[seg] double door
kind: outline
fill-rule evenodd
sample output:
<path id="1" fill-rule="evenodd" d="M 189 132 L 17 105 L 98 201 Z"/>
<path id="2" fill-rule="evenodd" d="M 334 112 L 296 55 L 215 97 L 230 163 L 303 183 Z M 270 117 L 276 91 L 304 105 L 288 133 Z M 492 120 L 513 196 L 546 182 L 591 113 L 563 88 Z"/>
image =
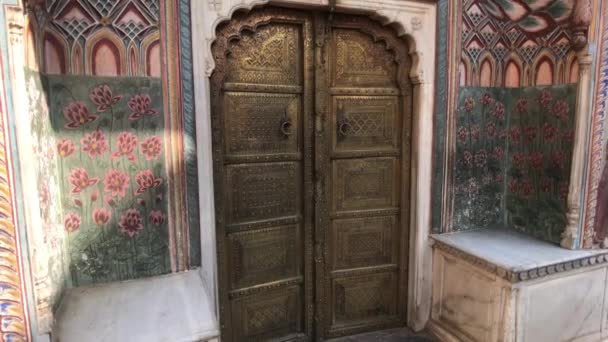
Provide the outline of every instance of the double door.
<path id="1" fill-rule="evenodd" d="M 410 62 L 403 42 L 388 29 L 366 18 L 275 8 L 266 8 L 246 13 L 237 13 L 232 20 L 219 28 L 213 50 L 216 66 L 211 82 L 213 149 L 221 331 L 223 341 L 317 340 L 406 325 L 407 279 L 411 85 L 408 79 Z"/>

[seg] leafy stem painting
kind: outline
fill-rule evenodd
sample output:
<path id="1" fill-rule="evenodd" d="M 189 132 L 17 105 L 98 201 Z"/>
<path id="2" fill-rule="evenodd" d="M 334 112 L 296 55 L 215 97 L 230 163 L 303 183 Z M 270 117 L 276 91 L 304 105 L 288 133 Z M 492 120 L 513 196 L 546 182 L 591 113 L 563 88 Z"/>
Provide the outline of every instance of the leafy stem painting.
<path id="1" fill-rule="evenodd" d="M 71 279 L 76 286 L 95 282 L 122 280 L 161 274 L 169 272 L 169 250 L 167 220 L 167 177 L 164 159 L 162 101 L 160 82 L 155 79 L 145 79 L 58 78 L 50 77 L 52 121 L 57 142 L 56 146 L 61 184 L 64 226 L 68 234 Z"/>
<path id="2" fill-rule="evenodd" d="M 460 92 L 456 137 L 457 142 L 456 155 L 455 187 L 456 225 L 458 229 L 484 228 L 492 225 L 508 226 L 539 238 L 558 243 L 566 222 L 566 200 L 568 192 L 573 138 L 573 114 L 575 89 L 571 86 L 503 89 L 499 88 L 463 88 Z"/>

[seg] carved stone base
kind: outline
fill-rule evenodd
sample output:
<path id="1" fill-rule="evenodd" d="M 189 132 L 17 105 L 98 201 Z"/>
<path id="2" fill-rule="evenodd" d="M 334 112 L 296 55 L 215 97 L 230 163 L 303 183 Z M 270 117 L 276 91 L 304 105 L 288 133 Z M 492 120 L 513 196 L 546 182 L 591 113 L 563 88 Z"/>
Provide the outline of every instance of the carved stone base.
<path id="1" fill-rule="evenodd" d="M 434 246 L 433 301 L 431 320 L 428 326 L 429 331 L 441 341 L 489 342 L 544 341 L 558 342 L 573 341 L 606 341 L 608 337 L 607 314 L 608 305 L 603 301 L 608 292 L 606 281 L 608 274 L 608 255 L 604 252 L 582 251 L 569 251 L 547 243 L 506 233 L 492 238 L 490 234 L 477 233 L 472 239 L 439 237 Z M 479 242 L 483 242 L 487 247 L 479 248 Z"/>

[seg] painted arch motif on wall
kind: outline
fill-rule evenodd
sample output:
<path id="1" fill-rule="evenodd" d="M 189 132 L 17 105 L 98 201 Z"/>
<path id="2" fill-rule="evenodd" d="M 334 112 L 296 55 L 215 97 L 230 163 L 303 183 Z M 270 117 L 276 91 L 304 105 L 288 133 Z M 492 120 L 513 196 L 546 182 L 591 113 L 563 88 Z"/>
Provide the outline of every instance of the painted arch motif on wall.
<path id="1" fill-rule="evenodd" d="M 32 40 L 32 49 L 27 49 L 28 66 L 34 69 L 39 69 L 33 63 L 40 58 L 40 70 L 49 74 L 81 74 L 103 76 L 146 76 L 161 77 L 160 63 L 159 2 L 143 0 L 115 1 L 85 0 L 49 0 L 44 4 L 34 7 L 28 28 L 33 34 L 27 34 Z M 36 41 L 36 37 L 43 37 L 41 41 Z M 32 55 L 40 51 L 36 57 Z"/>
<path id="2" fill-rule="evenodd" d="M 460 75 L 460 86 L 527 86 L 572 83 L 576 78 L 566 71 L 572 70 L 571 34 L 568 28 L 561 24 L 566 22 L 572 12 L 573 0 L 521 0 L 505 1 L 483 0 L 462 0 L 462 32 L 461 39 L 463 64 L 460 69 L 466 73 Z"/>

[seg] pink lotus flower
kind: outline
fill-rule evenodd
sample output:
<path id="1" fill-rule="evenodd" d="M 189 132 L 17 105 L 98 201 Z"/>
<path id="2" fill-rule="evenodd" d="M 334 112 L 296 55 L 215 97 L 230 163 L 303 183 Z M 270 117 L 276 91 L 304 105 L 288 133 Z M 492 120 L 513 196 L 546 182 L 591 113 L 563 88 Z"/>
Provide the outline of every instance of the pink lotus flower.
<path id="1" fill-rule="evenodd" d="M 68 178 L 68 182 L 72 185 L 71 193 L 80 193 L 85 189 L 93 185 L 97 184 L 99 178 L 90 178 L 87 172 L 84 168 L 77 168 L 72 170 Z"/>
<path id="2" fill-rule="evenodd" d="M 115 169 L 111 169 L 113 170 L 108 171 L 104 179 L 104 191 L 112 196 L 116 196 L 125 197 L 127 189 L 129 185 L 129 178 L 127 174 Z"/>
<path id="3" fill-rule="evenodd" d="M 532 142 L 536 139 L 537 133 L 537 127 L 533 126 L 529 126 L 525 128 L 524 133 L 525 137 L 528 142 Z"/>
<path id="4" fill-rule="evenodd" d="M 519 169 L 522 169 L 525 165 L 526 157 L 523 153 L 519 152 L 513 155 L 512 160 L 513 166 Z"/>
<path id="5" fill-rule="evenodd" d="M 509 138 L 512 144 L 517 143 L 519 142 L 521 135 L 521 129 L 518 127 L 513 127 L 509 129 Z"/>
<path id="6" fill-rule="evenodd" d="M 530 197 L 535 191 L 533 183 L 528 179 L 525 179 L 521 184 L 521 193 L 522 193 L 524 197 Z"/>
<path id="7" fill-rule="evenodd" d="M 161 211 L 151 211 L 149 215 L 149 220 L 153 225 L 158 226 L 162 225 L 165 221 L 166 217 Z"/>
<path id="8" fill-rule="evenodd" d="M 132 112 L 129 117 L 130 120 L 136 120 L 143 116 L 152 116 L 160 114 L 156 110 L 151 108 L 151 99 L 149 95 L 145 94 L 138 94 L 140 95 L 135 95 L 128 101 L 128 105 Z"/>
<path id="9" fill-rule="evenodd" d="M 463 155 L 463 162 L 465 166 L 469 167 L 469 168 L 473 166 L 473 156 L 471 152 L 467 151 L 465 151 Z"/>
<path id="10" fill-rule="evenodd" d="M 96 208 L 95 210 L 94 208 L 92 215 L 94 222 L 98 225 L 102 226 L 106 224 L 110 220 L 112 215 L 110 211 L 108 209 L 102 208 Z"/>
<path id="11" fill-rule="evenodd" d="M 524 99 L 519 99 L 516 105 L 516 111 L 520 114 L 527 112 L 528 108 L 528 101 Z"/>
<path id="12" fill-rule="evenodd" d="M 77 231 L 80 227 L 81 223 L 81 219 L 79 215 L 72 213 L 68 213 L 65 218 L 64 223 L 64 225 L 67 231 L 71 233 Z"/>
<path id="13" fill-rule="evenodd" d="M 533 152 L 529 157 L 529 161 L 532 168 L 536 170 L 540 170 L 542 168 L 543 164 L 544 157 L 542 153 L 540 152 Z"/>
<path id="14" fill-rule="evenodd" d="M 89 97 L 93 103 L 97 105 L 97 112 L 104 112 L 113 105 L 117 103 L 123 96 L 113 96 L 112 90 L 109 86 L 104 84 L 105 85 L 100 85 L 91 90 Z"/>
<path id="15" fill-rule="evenodd" d="M 476 167 L 482 168 L 486 166 L 487 162 L 487 153 L 485 149 L 480 149 L 482 150 L 477 151 L 474 157 Z"/>
<path id="16" fill-rule="evenodd" d="M 492 122 L 491 122 L 486 125 L 486 133 L 487 137 L 492 138 L 493 138 L 496 136 L 497 132 L 496 124 Z"/>
<path id="17" fill-rule="evenodd" d="M 549 123 L 544 123 L 543 128 L 543 137 L 546 143 L 547 142 L 553 142 L 555 139 L 558 133 L 558 129 L 554 126 Z"/>
<path id="18" fill-rule="evenodd" d="M 466 142 L 466 140 L 468 136 L 468 129 L 465 127 L 460 127 L 457 132 L 458 140 L 462 143 Z"/>
<path id="19" fill-rule="evenodd" d="M 492 158 L 498 161 L 502 161 L 502 160 L 504 157 L 504 151 L 502 147 L 496 147 L 493 149 Z"/>
<path id="20" fill-rule="evenodd" d="M 518 183 L 517 179 L 511 179 L 509 182 L 508 187 L 510 192 L 513 193 L 518 193 L 519 185 L 519 181 Z"/>
<path id="21" fill-rule="evenodd" d="M 129 161 L 134 162 L 137 160 L 133 152 L 137 146 L 137 136 L 131 133 L 123 132 L 118 135 L 117 140 L 117 150 L 111 155 L 113 159 L 115 159 L 125 155 Z"/>
<path id="22" fill-rule="evenodd" d="M 480 99 L 480 103 L 484 105 L 487 105 L 493 102 L 494 100 L 489 93 L 484 93 Z"/>
<path id="23" fill-rule="evenodd" d="M 553 97 L 550 91 L 546 90 L 543 90 L 540 94 L 538 98 L 538 102 L 545 108 L 548 108 L 552 101 L 553 101 Z"/>
<path id="24" fill-rule="evenodd" d="M 143 222 L 140 211 L 136 209 L 128 209 L 120 218 L 119 222 L 119 226 L 122 232 L 132 237 L 136 235 L 144 229 Z"/>
<path id="25" fill-rule="evenodd" d="M 143 194 L 147 190 L 159 186 L 162 182 L 162 178 L 155 178 L 152 171 L 148 169 L 141 172 L 136 175 L 135 180 L 139 186 L 135 193 L 137 195 Z"/>
<path id="26" fill-rule="evenodd" d="M 505 108 L 504 104 L 500 102 L 496 102 L 492 114 L 495 118 L 499 120 L 503 120 L 504 118 L 505 112 Z"/>
<path id="27" fill-rule="evenodd" d="M 73 142 L 71 140 L 67 139 L 61 139 L 57 144 L 57 150 L 60 157 L 67 157 L 71 155 L 75 150 L 75 146 Z"/>
<path id="28" fill-rule="evenodd" d="M 101 156 L 109 149 L 104 133 L 98 129 L 89 134 L 85 134 L 81 141 L 81 148 L 83 152 L 88 154 L 91 159 L 97 156 Z"/>
<path id="29" fill-rule="evenodd" d="M 90 200 L 91 198 L 91 202 L 96 202 L 98 198 L 99 195 L 97 191 L 96 190 L 92 192 L 91 195 Z"/>
<path id="30" fill-rule="evenodd" d="M 566 120 L 568 119 L 569 115 L 568 116 L 569 111 L 569 107 L 568 103 L 564 100 L 557 100 L 553 107 L 553 114 L 557 119 Z"/>
<path id="31" fill-rule="evenodd" d="M 162 152 L 162 147 L 161 138 L 157 136 L 153 136 L 145 140 L 141 144 L 141 152 L 143 153 L 147 161 L 155 160 L 159 157 Z"/>
<path id="32" fill-rule="evenodd" d="M 67 122 L 64 128 L 71 129 L 76 129 L 83 125 L 93 122 L 99 117 L 90 113 L 84 102 L 79 101 L 77 102 L 73 102 L 64 108 L 64 116 Z"/>
<path id="33" fill-rule="evenodd" d="M 473 97 L 466 97 L 464 101 L 464 110 L 468 113 L 472 112 L 474 108 L 475 104 L 475 99 L 474 101 Z"/>

